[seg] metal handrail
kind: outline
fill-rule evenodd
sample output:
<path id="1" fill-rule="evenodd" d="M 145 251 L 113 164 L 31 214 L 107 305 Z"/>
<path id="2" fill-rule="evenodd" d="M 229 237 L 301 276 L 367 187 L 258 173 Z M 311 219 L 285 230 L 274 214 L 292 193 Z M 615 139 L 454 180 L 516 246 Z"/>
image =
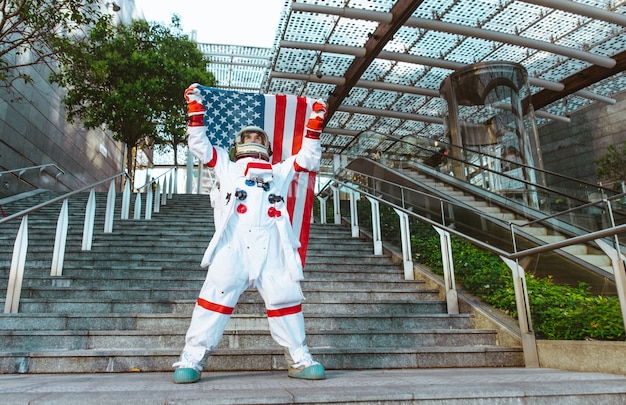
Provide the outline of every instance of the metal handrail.
<path id="1" fill-rule="evenodd" d="M 50 164 L 46 164 L 28 167 L 24 168 L 16 169 L 9 170 L 0 172 L 0 177 L 4 174 L 14 173 L 18 172 L 18 178 L 27 171 L 30 170 L 35 169 L 39 169 L 40 173 L 46 168 L 49 167 L 53 167 L 59 171 L 55 177 L 57 178 L 61 175 L 66 173 L 60 168 L 60 167 L 53 163 L 48 163 Z"/>
<path id="2" fill-rule="evenodd" d="M 90 192 L 85 213 L 82 250 L 91 250 L 95 213 L 95 196 L 94 191 L 96 187 L 104 183 L 110 182 L 105 214 L 104 233 L 112 233 L 113 223 L 113 215 L 115 203 L 115 193 L 114 180 L 122 176 L 129 177 L 125 171 L 117 174 L 77 190 L 73 191 L 0 219 L 0 225 L 11 221 L 15 219 L 22 218 L 14 244 L 4 309 L 4 313 L 17 313 L 19 306 L 25 263 L 26 253 L 28 246 L 28 215 L 43 208 L 62 201 L 62 206 L 57 223 L 50 276 L 61 276 L 65 252 L 69 219 L 68 204 L 70 196 L 89 190 Z M 124 190 L 124 201 L 129 200 L 130 184 L 127 180 Z M 128 205 L 123 201 L 122 208 L 122 218 Z"/>
<path id="3" fill-rule="evenodd" d="M 595 202 L 591 202 L 555 213 L 544 217 L 529 221 L 524 224 L 519 226 L 529 226 L 549 219 L 556 218 L 565 214 L 573 213 L 582 209 L 591 207 L 595 206 L 600 202 L 596 201 Z M 620 193 L 607 198 L 606 201 L 611 201 L 626 197 L 626 193 Z"/>
<path id="4" fill-rule="evenodd" d="M 167 199 L 172 197 L 173 190 L 177 187 L 175 186 L 176 178 L 172 172 L 177 172 L 177 167 L 175 166 L 155 178 L 153 178 L 143 186 L 136 188 L 137 194 L 135 202 L 134 219 L 140 219 L 140 213 L 142 209 L 142 205 L 141 190 L 146 189 L 146 202 L 144 219 L 150 220 L 153 212 L 160 212 L 160 205 L 166 205 Z M 161 190 L 159 179 L 163 177 L 164 179 L 164 186 Z M 168 186 L 168 178 L 166 177 L 169 173 L 170 177 L 169 190 L 167 190 Z M 156 186 L 155 190 L 148 189 L 148 187 Z"/>
<path id="5" fill-rule="evenodd" d="M 377 201 L 376 207 L 381 202 L 395 210 L 398 215 L 411 216 L 434 227 L 440 235 L 442 254 L 446 284 L 445 293 L 449 308 L 457 296 L 454 286 L 449 286 L 449 279 L 454 280 L 454 275 L 450 248 L 449 235 L 452 234 L 473 244 L 478 247 L 498 255 L 511 270 L 512 274 L 523 350 L 527 367 L 538 367 L 538 356 L 534 333 L 532 329 L 531 314 L 524 269 L 519 265 L 519 259 L 540 253 L 554 250 L 579 243 L 597 240 L 602 248 L 601 238 L 614 237 L 615 241 L 615 250 L 604 244 L 603 250 L 611 259 L 615 276 L 623 322 L 626 327 L 626 276 L 624 268 L 625 257 L 619 252 L 619 242 L 616 234 L 626 232 L 626 224 L 613 227 L 564 240 L 522 250 L 516 250 L 514 224 L 510 226 L 513 251 L 509 252 L 491 245 L 446 225 L 443 215 L 441 223 L 412 211 L 411 207 L 401 206 L 382 198 L 383 196 L 372 193 L 365 187 L 361 187 L 335 179 L 334 184 L 327 187 L 336 189 L 340 186 L 351 190 L 351 201 L 355 191 L 365 196 L 371 201 Z M 402 243 L 402 253 L 405 264 L 405 277 L 407 274 L 407 264 L 413 267 L 412 258 L 410 258 L 410 247 Z M 456 205 L 448 200 L 434 196 L 428 196 L 439 201 L 442 214 L 444 210 L 446 204 Z M 351 224 L 359 224 L 356 219 L 351 217 Z M 356 216 L 356 211 L 351 208 L 351 216 Z M 325 188 L 319 191 L 318 196 L 325 192 Z M 401 229 L 402 233 L 408 233 L 408 230 Z M 374 240 L 381 235 L 373 235 Z M 376 216 L 373 209 L 372 216 Z M 380 178 L 376 181 L 385 181 Z M 402 186 L 394 184 L 397 188 Z M 406 201 L 402 199 L 403 206 Z M 409 253 L 404 252 L 409 248 Z M 446 250 L 448 255 L 444 254 Z"/>
<path id="6" fill-rule="evenodd" d="M 105 179 L 79 189 L 67 193 L 60 196 L 26 209 L 22 211 L 8 216 L 4 218 L 0 219 L 0 225 L 4 223 L 8 222 L 14 219 L 20 218 L 33 212 L 45 207 L 64 200 L 74 195 L 94 188 L 105 183 L 109 182 L 114 179 L 121 176 L 126 176 L 128 179 L 128 173 L 124 171 L 111 176 Z"/>
<path id="7" fill-rule="evenodd" d="M 616 191 L 600 184 L 596 184 L 577 179 L 541 168 L 530 166 L 523 163 L 516 162 L 473 149 L 447 143 L 441 141 L 437 141 L 437 147 L 445 146 L 449 151 L 453 148 L 465 152 L 469 152 L 515 165 L 520 168 L 531 169 L 539 173 L 544 176 L 547 175 L 588 187 L 594 188 L 610 196 L 616 193 Z M 439 154 L 442 152 L 434 151 L 421 145 L 415 144 L 389 135 L 367 130 L 360 132 L 346 147 L 342 153 L 349 157 L 351 148 L 356 147 L 359 137 L 369 134 L 383 138 L 391 143 L 382 151 L 383 157 L 389 157 L 390 151 L 396 144 L 401 144 L 408 148 L 414 149 L 432 154 Z M 544 185 L 530 182 L 528 180 L 516 178 L 483 166 L 449 155 L 445 157 L 450 160 L 454 160 L 463 164 L 472 166 L 480 170 L 496 174 L 525 184 L 525 185 L 549 191 L 567 198 L 584 203 L 588 202 L 578 197 L 570 195 L 562 191 L 548 188 Z M 433 142 L 429 138 L 427 141 Z"/>
<path id="8" fill-rule="evenodd" d="M 159 179 L 169 174 L 173 171 L 177 170 L 177 167 L 173 167 L 156 177 L 151 179 L 150 181 L 145 183 L 144 185 L 137 188 L 136 187 L 137 192 L 152 185 L 154 183 L 158 183 L 158 179 Z"/>
<path id="9" fill-rule="evenodd" d="M 409 207 L 398 205 L 382 198 L 380 194 L 373 194 L 362 188 L 334 179 L 332 182 L 354 191 L 368 196 L 368 197 L 391 207 L 405 212 L 410 216 L 417 218 L 421 221 L 445 230 L 452 234 L 468 241 L 483 249 L 512 260 L 520 259 L 524 257 L 536 254 L 555 250 L 564 247 L 584 242 L 593 241 L 603 238 L 626 232 L 626 224 L 620 225 L 559 241 L 517 251 L 510 252 L 499 248 L 461 232 L 455 229 L 416 213 Z M 489 215 L 473 208 L 464 206 L 437 196 L 427 195 L 431 198 L 439 200 L 440 204 L 452 205 L 471 210 L 478 214 L 486 216 Z M 426 193 L 422 193 L 396 184 L 397 187 L 426 195 Z M 494 221 L 513 225 L 509 222 L 495 217 Z M 317 195 L 322 195 L 330 185 L 326 185 L 325 188 L 319 191 Z M 380 182 L 385 180 L 377 179 Z M 514 225 L 519 227 L 524 225 Z"/>
<path id="10" fill-rule="evenodd" d="M 556 213 L 549 209 L 545 212 L 552 217 L 562 216 L 560 220 L 569 226 L 578 227 L 576 223 L 567 222 L 568 217 L 562 215 L 568 212 L 572 212 L 583 207 L 596 205 L 598 202 L 572 195 L 571 193 L 548 187 L 540 182 L 531 182 L 525 179 L 520 179 L 503 172 L 496 171 L 490 168 L 448 155 L 446 158 L 475 168 L 480 171 L 518 182 L 524 185 L 523 187 L 537 194 L 566 199 L 570 208 L 566 211 L 560 210 Z M 572 178 L 568 176 L 542 169 L 532 167 L 522 163 L 518 163 L 479 151 L 438 141 L 437 147 L 455 148 L 513 164 L 525 169 L 532 169 L 538 172 L 540 176 L 552 176 L 564 181 L 588 188 L 593 188 L 592 192 L 597 192 L 602 195 L 605 200 L 616 200 L 625 195 L 612 189 Z M 355 138 L 343 153 L 349 154 L 351 149 L 359 146 L 356 138 L 370 134 L 374 142 L 379 141 L 373 148 L 382 145 L 386 146 L 381 155 L 388 158 L 391 153 L 390 161 L 398 154 L 391 152 L 393 145 L 400 144 L 405 145 L 403 150 L 428 151 L 430 153 L 441 153 L 427 148 L 421 145 L 412 143 L 392 136 L 369 131 L 363 131 Z M 426 173 L 448 183 L 461 181 L 468 184 L 473 184 L 466 180 L 455 177 L 451 177 L 440 173 L 432 174 L 433 170 L 429 167 L 423 167 L 414 161 L 399 159 L 400 164 L 410 164 L 413 168 Z M 524 198 L 520 200 L 511 198 L 501 194 L 497 193 L 498 196 L 518 205 L 522 203 L 526 210 L 538 210 L 539 206 L 528 205 L 528 201 Z M 543 220 L 541 218 L 526 224 L 527 225 Z M 623 216 L 623 212 L 615 209 L 613 211 Z M 369 151 L 371 145 L 366 145 Z M 585 231 L 594 231 L 594 229 Z"/>

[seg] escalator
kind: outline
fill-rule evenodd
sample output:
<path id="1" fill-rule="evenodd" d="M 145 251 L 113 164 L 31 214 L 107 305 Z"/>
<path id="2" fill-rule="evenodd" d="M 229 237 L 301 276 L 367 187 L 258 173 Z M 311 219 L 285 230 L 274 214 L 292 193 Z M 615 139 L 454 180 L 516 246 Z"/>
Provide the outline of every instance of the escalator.
<path id="1" fill-rule="evenodd" d="M 580 225 L 581 221 L 597 226 L 590 213 L 594 205 L 580 204 L 579 208 L 562 214 L 552 215 L 541 208 L 551 201 L 543 201 L 539 208 L 533 208 L 522 199 L 490 191 L 445 173 L 419 161 L 405 160 L 383 162 L 363 157 L 356 157 L 346 167 L 335 174 L 336 180 L 356 185 L 362 192 L 379 197 L 392 205 L 407 208 L 416 214 L 447 226 L 463 234 L 508 252 L 519 251 L 557 241 L 566 239 L 592 231 Z M 584 244 L 577 244 L 526 257 L 519 262 L 526 272 L 541 277 L 551 277 L 555 283 L 577 286 L 582 282 L 586 283 L 595 294 L 616 295 L 615 282 L 609 257 L 593 242 Z"/>

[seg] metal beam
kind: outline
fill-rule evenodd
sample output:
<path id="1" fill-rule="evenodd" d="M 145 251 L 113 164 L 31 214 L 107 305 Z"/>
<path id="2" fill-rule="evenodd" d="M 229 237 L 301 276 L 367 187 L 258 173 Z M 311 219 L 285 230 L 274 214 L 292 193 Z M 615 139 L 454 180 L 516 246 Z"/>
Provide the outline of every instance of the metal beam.
<path id="1" fill-rule="evenodd" d="M 381 59 L 401 62 L 425 66 L 436 67 L 453 71 L 467 66 L 466 64 L 435 58 L 396 52 L 386 51 L 381 51 L 376 59 Z M 335 53 L 345 55 L 351 55 L 360 57 L 365 55 L 365 48 L 360 47 L 340 46 L 329 46 L 304 42 L 288 41 L 281 41 L 279 46 L 294 49 L 313 50 L 323 52 Z M 564 88 L 561 83 L 533 77 L 529 77 L 528 80 L 531 85 L 556 91 L 560 91 Z"/>
<path id="2" fill-rule="evenodd" d="M 203 54 L 210 57 L 232 58 L 253 59 L 262 59 L 267 61 L 271 61 L 271 56 L 267 56 L 253 55 L 246 54 L 224 53 L 214 53 L 203 51 Z"/>
<path id="3" fill-rule="evenodd" d="M 383 110 L 352 106 L 340 105 L 337 109 L 337 111 L 370 115 L 427 122 L 437 124 L 443 124 L 443 120 L 439 117 Z M 365 80 L 360 80 L 355 83 L 354 87 L 392 91 L 403 93 L 414 94 L 429 97 L 439 97 L 439 91 L 435 90 L 391 83 Z M 340 77 L 324 75 L 320 77 L 316 75 L 291 73 L 285 72 L 272 72 L 270 77 L 275 78 L 304 81 L 340 86 L 344 85 L 346 81 L 344 77 Z M 555 115 L 536 109 L 535 114 L 537 117 L 546 118 L 563 122 L 570 122 L 570 118 Z M 557 89 L 563 88 L 563 84 L 555 83 L 560 85 Z"/>
<path id="4" fill-rule="evenodd" d="M 227 61 L 210 61 L 209 64 L 211 67 L 220 66 L 218 65 L 235 66 L 243 66 L 253 68 L 257 68 L 257 70 L 261 69 L 265 70 L 269 67 L 267 63 L 263 64 L 253 63 L 235 62 Z"/>
<path id="5" fill-rule="evenodd" d="M 546 89 L 538 92 L 531 96 L 533 106 L 536 110 L 544 107 L 553 102 L 563 98 L 568 95 L 584 89 L 584 88 L 626 70 L 626 50 L 613 56 L 613 58 L 616 62 L 615 66 L 611 68 L 606 68 L 594 65 L 580 71 L 568 77 L 561 81 L 565 88 L 561 92 Z M 528 100 L 524 100 L 524 104 L 528 104 Z"/>
<path id="6" fill-rule="evenodd" d="M 279 44 L 280 48 L 302 49 L 328 53 L 333 53 L 345 55 L 351 55 L 359 57 L 364 57 L 366 54 L 366 49 L 362 47 L 347 46 L 343 45 L 323 44 L 312 43 L 308 42 L 294 41 L 281 40 Z M 301 3 L 293 3 L 297 5 Z"/>
<path id="7" fill-rule="evenodd" d="M 520 0 L 522 1 L 531 4 L 560 10 L 588 17 L 595 20 L 601 20 L 619 25 L 626 26 L 626 16 L 617 12 L 583 4 L 569 0 Z"/>
<path id="8" fill-rule="evenodd" d="M 331 76 L 327 75 L 319 76 L 311 74 L 306 74 L 283 72 L 272 71 L 270 74 L 270 79 L 284 79 L 302 81 L 327 84 L 332 85 L 341 86 L 345 84 L 345 78 L 343 77 Z"/>
<path id="9" fill-rule="evenodd" d="M 354 106 L 341 105 L 335 110 L 337 111 L 346 112 L 354 114 L 359 114 L 370 115 L 378 117 L 396 118 L 404 120 L 410 120 L 420 122 L 425 122 L 434 124 L 443 125 L 445 121 L 440 117 L 430 116 L 419 114 L 408 113 L 378 109 Z"/>
<path id="10" fill-rule="evenodd" d="M 391 24 L 393 21 L 396 5 L 388 12 L 380 12 L 353 8 L 328 6 L 304 3 L 298 3 L 294 1 L 291 5 L 291 10 L 294 11 L 323 14 L 336 15 L 347 18 L 374 21 L 387 24 Z M 423 2 L 420 0 L 414 10 Z"/>
<path id="11" fill-rule="evenodd" d="M 409 16 L 403 22 L 404 26 L 457 34 L 501 42 L 544 51 L 577 59 L 608 68 L 612 68 L 616 63 L 613 59 L 574 48 L 562 46 L 548 42 L 485 29 L 435 20 Z M 364 19 L 381 22 L 381 25 L 392 25 L 387 22 L 390 14 L 398 14 L 393 10 L 404 1 L 398 1 L 392 8 L 389 13 L 368 11 L 346 8 L 327 6 L 310 5 L 294 7 L 297 3 L 292 3 L 292 10 L 320 13 L 358 19 Z M 424 0 L 416 1 L 417 6 L 412 8 L 413 12 Z"/>
<path id="12" fill-rule="evenodd" d="M 491 40 L 503 43 L 516 45 L 527 48 L 531 48 L 569 57 L 575 59 L 586 61 L 590 63 L 608 68 L 615 66 L 616 61 L 610 58 L 572 48 L 511 34 L 504 33 L 480 28 L 421 18 L 413 17 L 406 22 L 405 26 L 426 29 Z"/>
<path id="13" fill-rule="evenodd" d="M 354 86 L 355 87 L 392 91 L 403 93 L 414 94 L 429 97 L 439 97 L 439 91 L 434 89 L 423 88 L 380 81 L 358 80 Z M 323 75 L 302 74 L 285 72 L 277 72 L 275 71 L 270 73 L 270 78 L 295 80 L 326 84 L 340 86 L 345 84 L 346 78 L 342 77 Z"/>
<path id="14" fill-rule="evenodd" d="M 366 70 L 383 49 L 388 42 L 412 15 L 415 10 L 422 4 L 423 0 L 398 0 L 393 6 L 390 11 L 392 15 L 390 22 L 381 22 L 365 43 L 366 55 L 362 57 L 357 57 L 350 66 L 345 73 L 346 83 L 341 86 L 337 86 L 333 92 L 329 95 L 327 122 L 339 107 Z M 298 4 L 293 2 L 292 6 Z"/>

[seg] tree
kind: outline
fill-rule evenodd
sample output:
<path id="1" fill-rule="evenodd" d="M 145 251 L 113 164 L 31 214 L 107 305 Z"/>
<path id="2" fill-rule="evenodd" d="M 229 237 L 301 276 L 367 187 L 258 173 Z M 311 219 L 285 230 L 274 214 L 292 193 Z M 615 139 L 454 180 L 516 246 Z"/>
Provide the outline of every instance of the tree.
<path id="1" fill-rule="evenodd" d="M 80 33 L 83 27 L 91 25 L 100 18 L 100 0 L 0 0 L 0 7 L 2 15 L 0 19 L 0 87 L 10 89 L 16 80 L 22 80 L 28 83 L 32 80 L 28 72 L 29 67 L 52 62 L 59 53 L 64 52 L 74 46 L 75 41 L 71 35 Z"/>
<path id="2" fill-rule="evenodd" d="M 626 141 L 624 141 L 623 146 L 619 149 L 613 145 L 608 145 L 606 154 L 594 162 L 596 166 L 596 175 L 598 180 L 608 182 L 618 182 L 626 179 Z"/>
<path id="3" fill-rule="evenodd" d="M 50 78 L 68 90 L 63 100 L 67 108 L 68 119 L 72 121 L 78 117 L 88 129 L 103 126 L 112 132 L 114 139 L 125 143 L 127 147 L 127 167 L 130 174 L 134 175 L 134 148 L 184 140 L 186 108 L 183 92 L 191 83 L 198 82 L 213 85 L 215 81 L 213 75 L 207 71 L 207 61 L 195 44 L 182 34 L 179 17 L 174 16 L 169 27 L 136 19 L 127 25 L 113 25 L 110 18 L 102 18 L 89 33 L 88 39 L 79 47 L 61 55 L 61 69 Z"/>
<path id="4" fill-rule="evenodd" d="M 176 85 L 166 86 L 163 95 L 162 119 L 159 124 L 158 131 L 159 136 L 155 140 L 155 145 L 172 145 L 174 154 L 174 164 L 178 162 L 177 150 L 179 144 L 186 144 L 186 132 L 187 122 L 186 105 L 183 101 L 180 84 L 184 85 L 183 89 L 196 82 L 211 86 L 217 84 L 212 73 L 206 73 L 207 60 L 201 59 L 202 55 L 194 41 L 179 41 L 180 30 L 178 17 L 174 16 L 172 23 L 178 35 L 162 35 L 163 40 L 160 47 L 160 51 L 164 59 L 162 74 L 166 84 L 175 83 Z M 197 73 L 198 69 L 202 69 L 203 75 Z"/>

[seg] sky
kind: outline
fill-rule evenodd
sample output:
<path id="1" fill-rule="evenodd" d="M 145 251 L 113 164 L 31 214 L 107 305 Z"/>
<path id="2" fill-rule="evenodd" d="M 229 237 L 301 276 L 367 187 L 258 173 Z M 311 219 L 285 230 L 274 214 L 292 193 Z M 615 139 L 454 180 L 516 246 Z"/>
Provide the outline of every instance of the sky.
<path id="1" fill-rule="evenodd" d="M 172 14 L 177 13 L 181 18 L 181 24 L 184 32 L 190 34 L 193 29 L 197 32 L 197 43 L 208 43 L 268 47 L 272 46 L 285 0 L 135 0 L 136 6 L 142 9 L 146 20 L 158 22 L 168 25 L 171 21 Z"/>

